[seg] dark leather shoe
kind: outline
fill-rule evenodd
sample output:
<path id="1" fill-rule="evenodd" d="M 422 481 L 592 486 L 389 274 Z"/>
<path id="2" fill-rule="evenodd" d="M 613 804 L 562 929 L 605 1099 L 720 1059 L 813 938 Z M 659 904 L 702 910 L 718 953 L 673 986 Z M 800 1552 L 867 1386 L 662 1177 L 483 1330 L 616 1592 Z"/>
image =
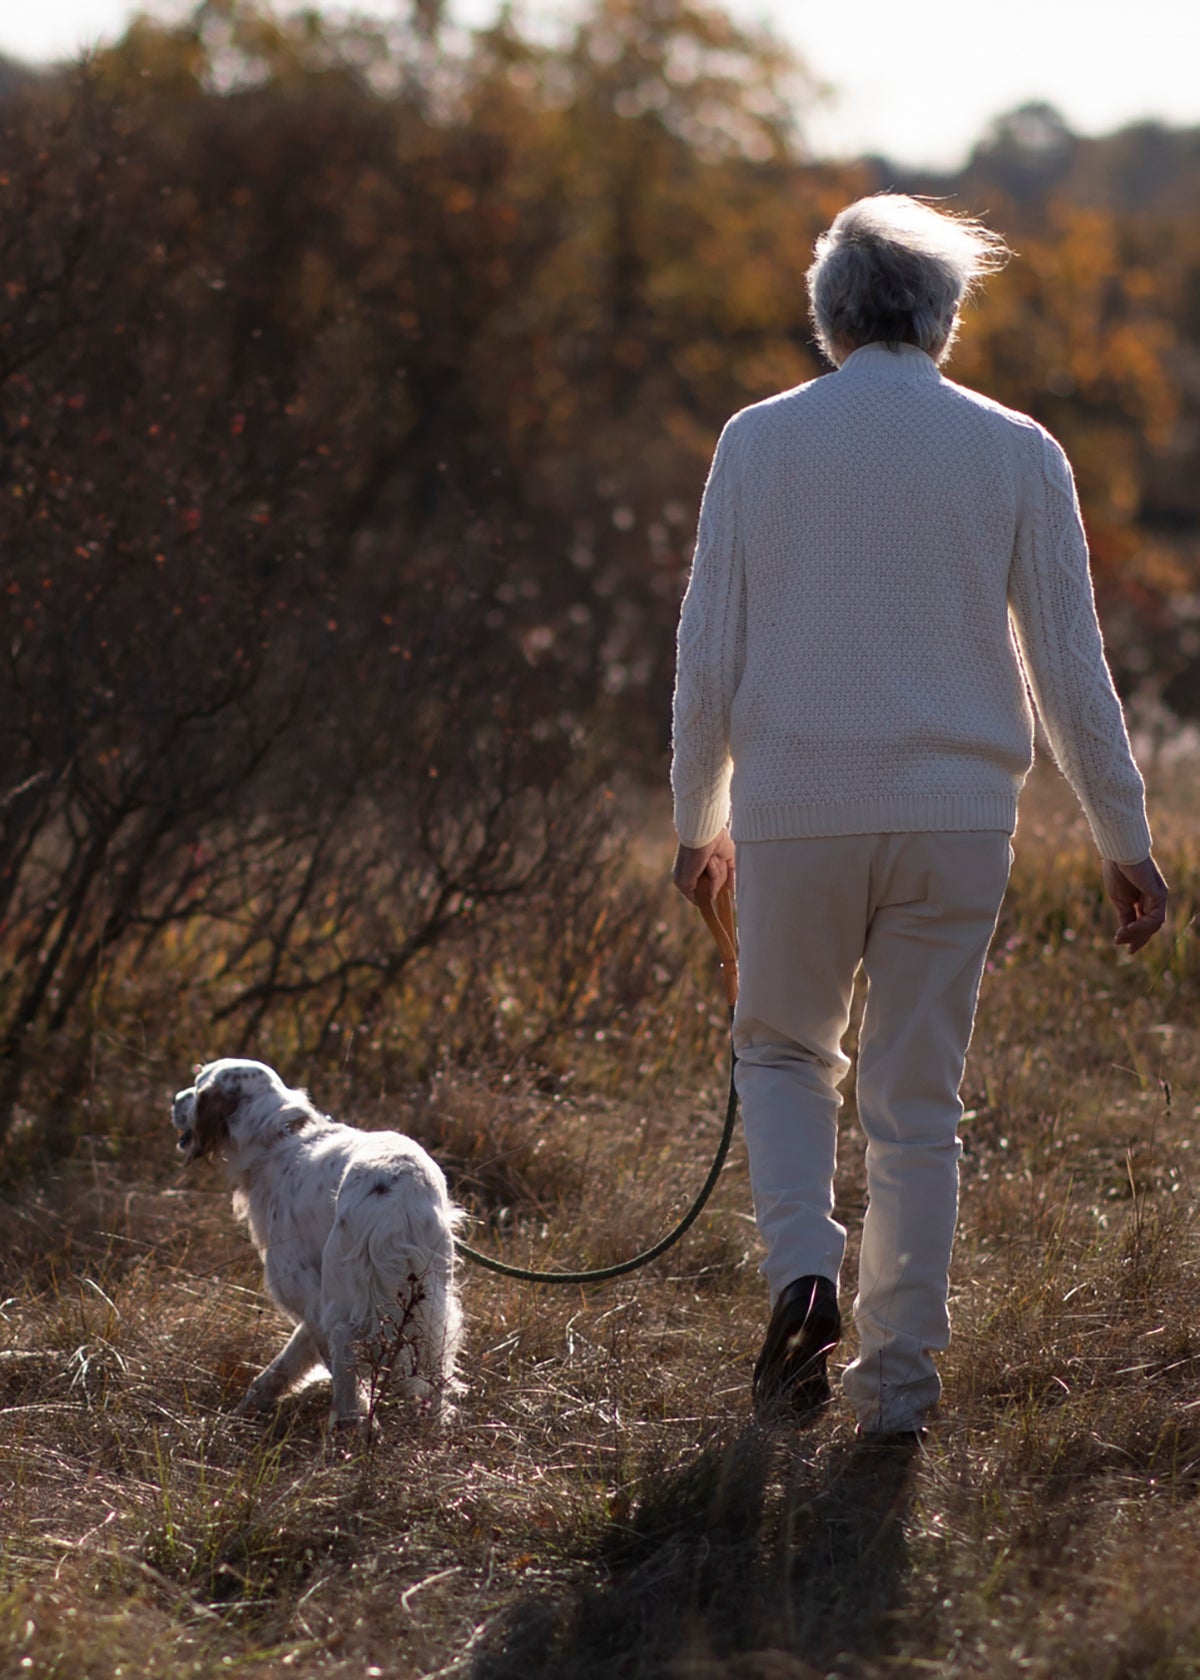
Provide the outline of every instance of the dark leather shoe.
<path id="1" fill-rule="evenodd" d="M 801 1418 L 813 1417 L 832 1399 L 826 1368 L 828 1354 L 841 1338 L 841 1322 L 835 1285 L 828 1278 L 813 1275 L 795 1279 L 777 1298 L 760 1355 L 753 1371 L 754 1404 L 761 1414 L 787 1410 Z"/>

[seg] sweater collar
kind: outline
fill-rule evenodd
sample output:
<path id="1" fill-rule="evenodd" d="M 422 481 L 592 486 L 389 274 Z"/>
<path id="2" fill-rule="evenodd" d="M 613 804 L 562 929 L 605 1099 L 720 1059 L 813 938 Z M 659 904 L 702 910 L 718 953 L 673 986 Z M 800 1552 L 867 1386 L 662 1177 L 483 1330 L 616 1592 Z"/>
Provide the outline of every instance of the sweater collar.
<path id="1" fill-rule="evenodd" d="M 849 375 L 855 378 L 887 379 L 905 383 L 916 380 L 936 380 L 942 378 L 937 365 L 924 351 L 913 345 L 903 343 L 892 345 L 881 342 L 873 342 L 859 348 L 848 357 L 837 371 L 840 377 Z"/>

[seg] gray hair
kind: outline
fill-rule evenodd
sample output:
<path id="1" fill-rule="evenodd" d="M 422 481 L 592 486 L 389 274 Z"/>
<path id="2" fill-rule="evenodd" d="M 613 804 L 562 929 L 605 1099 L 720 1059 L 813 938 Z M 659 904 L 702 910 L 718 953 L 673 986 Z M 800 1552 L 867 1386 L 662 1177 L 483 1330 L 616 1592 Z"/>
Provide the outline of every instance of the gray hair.
<path id="1" fill-rule="evenodd" d="M 1011 254 L 1003 238 L 973 218 L 951 214 L 904 194 L 883 193 L 858 200 L 842 210 L 816 243 L 816 258 L 807 275 L 812 318 L 822 350 L 836 366 L 856 349 L 873 342 L 914 344 L 940 362 L 948 354 L 957 331 L 959 306 L 981 277 L 1002 267 Z"/>

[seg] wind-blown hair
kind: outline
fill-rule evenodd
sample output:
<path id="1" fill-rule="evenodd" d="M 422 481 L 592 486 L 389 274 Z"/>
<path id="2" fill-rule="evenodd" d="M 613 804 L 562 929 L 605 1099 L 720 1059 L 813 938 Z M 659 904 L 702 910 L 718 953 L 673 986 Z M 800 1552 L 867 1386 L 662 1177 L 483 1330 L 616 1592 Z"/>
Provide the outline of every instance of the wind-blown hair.
<path id="1" fill-rule="evenodd" d="M 871 342 L 914 344 L 940 362 L 949 352 L 957 331 L 959 306 L 981 277 L 1002 267 L 1011 254 L 1003 238 L 973 218 L 948 214 L 907 195 L 883 193 L 856 201 L 841 211 L 815 245 L 816 258 L 807 275 L 812 319 L 821 348 L 836 366 L 855 350 Z"/>

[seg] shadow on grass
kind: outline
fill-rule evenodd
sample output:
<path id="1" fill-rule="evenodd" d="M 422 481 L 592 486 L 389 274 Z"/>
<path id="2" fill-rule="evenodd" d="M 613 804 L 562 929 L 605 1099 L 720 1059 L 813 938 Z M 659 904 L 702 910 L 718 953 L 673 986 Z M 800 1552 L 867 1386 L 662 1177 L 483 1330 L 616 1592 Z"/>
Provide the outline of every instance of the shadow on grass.
<path id="1" fill-rule="evenodd" d="M 908 1575 L 907 1527 L 916 1449 L 830 1442 L 820 1447 L 753 1428 L 704 1443 L 681 1465 L 646 1467 L 631 1518 L 605 1532 L 588 1567 L 571 1586 L 527 1594 L 492 1624 L 471 1657 L 470 1680 L 648 1680 L 659 1676 L 682 1680 L 795 1680 L 888 1657 Z"/>

